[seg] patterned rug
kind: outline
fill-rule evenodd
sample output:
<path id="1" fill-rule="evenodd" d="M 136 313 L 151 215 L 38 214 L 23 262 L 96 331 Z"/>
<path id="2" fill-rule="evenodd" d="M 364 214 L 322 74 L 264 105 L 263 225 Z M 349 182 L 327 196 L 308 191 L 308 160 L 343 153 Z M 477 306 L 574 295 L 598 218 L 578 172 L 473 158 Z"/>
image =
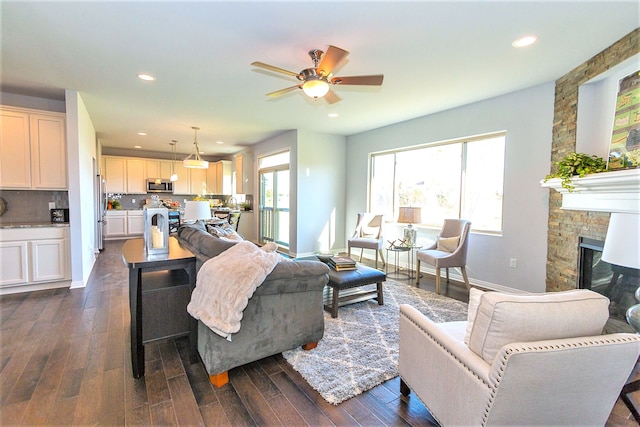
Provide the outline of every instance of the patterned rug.
<path id="1" fill-rule="evenodd" d="M 338 318 L 334 319 L 325 311 L 325 335 L 314 350 L 308 351 L 300 349 L 283 352 L 284 357 L 326 401 L 336 405 L 398 375 L 399 304 L 410 304 L 435 322 L 466 320 L 468 304 L 408 285 L 388 280 L 384 284 L 384 306 L 379 306 L 375 300 L 371 300 L 341 307 L 338 312 Z"/>

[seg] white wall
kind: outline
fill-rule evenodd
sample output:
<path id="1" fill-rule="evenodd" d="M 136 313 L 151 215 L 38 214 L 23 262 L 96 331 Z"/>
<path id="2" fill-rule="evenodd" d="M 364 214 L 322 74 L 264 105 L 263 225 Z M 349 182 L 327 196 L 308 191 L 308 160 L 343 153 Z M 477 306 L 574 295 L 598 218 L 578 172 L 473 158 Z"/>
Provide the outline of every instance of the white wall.
<path id="1" fill-rule="evenodd" d="M 95 258 L 94 250 L 95 246 L 95 227 L 97 223 L 94 206 L 95 197 L 93 163 L 93 159 L 97 158 L 96 149 L 95 129 L 81 97 L 77 91 L 66 90 L 66 99 L 67 155 L 69 178 L 69 198 L 72 268 L 72 288 L 86 286 Z"/>
<path id="2" fill-rule="evenodd" d="M 353 230 L 358 212 L 365 211 L 367 207 L 369 164 L 369 154 L 373 152 L 506 130 L 507 134 L 505 160 L 503 231 L 502 236 L 471 234 L 467 268 L 471 282 L 494 289 L 510 288 L 530 292 L 545 292 L 545 280 L 547 243 L 548 190 L 541 188 L 539 182 L 549 172 L 554 100 L 554 83 L 535 87 L 446 111 L 347 137 L 347 169 L 346 230 Z M 436 230 L 420 229 L 418 241 L 435 236 Z M 510 258 L 517 258 L 517 268 L 509 268 Z M 385 239 L 392 240 L 394 236 L 385 234 Z M 395 227 L 388 227 L 391 233 Z"/>
<path id="3" fill-rule="evenodd" d="M 320 253 L 335 252 L 345 246 L 344 234 L 345 211 L 346 153 L 346 136 L 304 131 L 298 131 L 297 182 L 297 235 L 296 256 L 304 256 Z"/>

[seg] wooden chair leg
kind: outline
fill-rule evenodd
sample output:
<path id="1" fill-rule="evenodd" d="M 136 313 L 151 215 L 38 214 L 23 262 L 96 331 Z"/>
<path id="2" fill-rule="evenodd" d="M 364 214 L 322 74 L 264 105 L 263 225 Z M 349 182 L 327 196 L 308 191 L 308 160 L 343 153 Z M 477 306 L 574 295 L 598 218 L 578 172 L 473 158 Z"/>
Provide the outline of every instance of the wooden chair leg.
<path id="1" fill-rule="evenodd" d="M 375 254 L 375 269 L 378 269 L 378 252 L 376 249 Z"/>
<path id="2" fill-rule="evenodd" d="M 386 262 L 383 254 L 382 249 L 379 249 L 378 251 L 380 255 L 380 256 L 381 259 L 384 267 L 386 264 Z"/>
<path id="3" fill-rule="evenodd" d="M 466 267 L 464 266 L 461 267 L 461 271 L 464 279 L 465 284 L 468 290 L 469 288 L 470 290 L 470 285 L 468 277 L 466 271 Z"/>
<path id="4" fill-rule="evenodd" d="M 449 268 L 446 268 L 446 283 L 448 284 L 450 280 L 449 275 Z"/>
<path id="5" fill-rule="evenodd" d="M 363 248 L 361 248 L 361 252 L 359 262 L 362 262 L 363 250 Z"/>
<path id="6" fill-rule="evenodd" d="M 302 349 L 308 351 L 313 349 L 317 347 L 318 343 L 317 341 L 315 342 L 308 343 L 302 346 Z"/>
<path id="7" fill-rule="evenodd" d="M 228 371 L 225 371 L 214 375 L 210 375 L 209 377 L 211 384 L 219 388 L 223 386 L 229 382 L 228 373 Z"/>
<path id="8" fill-rule="evenodd" d="M 420 261 L 418 258 L 416 261 L 416 285 L 419 285 L 420 281 Z"/>
<path id="9" fill-rule="evenodd" d="M 438 267 L 436 267 L 436 293 L 439 294 L 440 294 L 440 288 L 441 282 L 440 284 L 441 279 L 441 275 L 440 268 Z"/>

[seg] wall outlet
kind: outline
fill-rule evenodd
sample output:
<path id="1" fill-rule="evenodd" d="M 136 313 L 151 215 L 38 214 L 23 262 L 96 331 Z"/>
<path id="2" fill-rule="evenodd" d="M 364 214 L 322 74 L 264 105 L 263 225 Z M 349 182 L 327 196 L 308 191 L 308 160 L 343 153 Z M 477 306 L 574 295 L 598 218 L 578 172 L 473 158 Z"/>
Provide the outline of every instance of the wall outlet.
<path id="1" fill-rule="evenodd" d="M 48 202 L 49 209 L 52 210 L 50 209 L 55 209 L 56 207 L 55 202 Z"/>
<path id="2" fill-rule="evenodd" d="M 517 259 L 515 258 L 511 258 L 509 264 L 510 268 L 517 268 Z"/>
<path id="3" fill-rule="evenodd" d="M 132 198 L 132 203 L 136 203 L 136 199 L 134 198 Z"/>

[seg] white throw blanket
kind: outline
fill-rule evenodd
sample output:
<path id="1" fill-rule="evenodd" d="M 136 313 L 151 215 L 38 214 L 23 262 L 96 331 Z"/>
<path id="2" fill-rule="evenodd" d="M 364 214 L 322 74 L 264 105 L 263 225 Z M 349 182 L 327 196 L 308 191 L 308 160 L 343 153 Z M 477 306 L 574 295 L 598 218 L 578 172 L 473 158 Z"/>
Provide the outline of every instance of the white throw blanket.
<path id="1" fill-rule="evenodd" d="M 240 330 L 243 312 L 256 289 L 261 285 L 266 277 L 283 258 L 275 250 L 277 245 L 270 243 L 261 248 L 248 241 L 242 241 L 218 255 L 206 261 L 200 269 L 197 276 L 196 287 L 192 294 L 191 300 L 187 307 L 187 311 L 195 318 L 200 320 L 214 332 L 231 341 L 231 334 L 236 333 Z"/>

